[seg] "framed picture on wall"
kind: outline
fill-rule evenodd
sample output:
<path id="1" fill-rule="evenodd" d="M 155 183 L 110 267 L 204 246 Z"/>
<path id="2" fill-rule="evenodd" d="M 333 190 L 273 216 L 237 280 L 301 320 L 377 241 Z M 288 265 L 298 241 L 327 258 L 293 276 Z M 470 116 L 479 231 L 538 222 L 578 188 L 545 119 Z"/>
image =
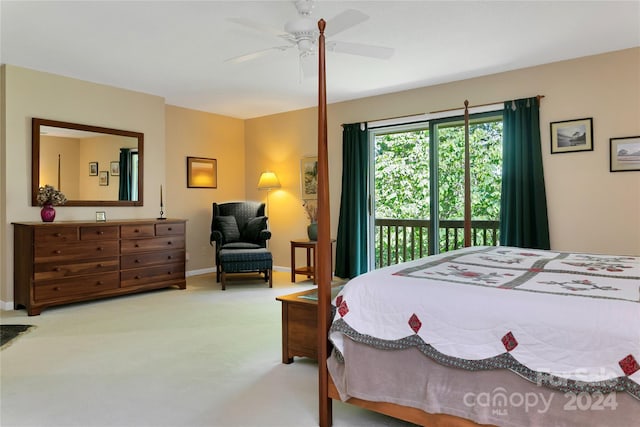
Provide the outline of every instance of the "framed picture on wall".
<path id="1" fill-rule="evenodd" d="M 302 200 L 317 199 L 318 195 L 318 158 L 317 157 L 304 157 L 301 161 L 301 195 Z"/>
<path id="2" fill-rule="evenodd" d="M 633 136 L 631 137 L 610 138 L 610 172 L 631 171 L 640 171 L 640 136 Z"/>
<path id="3" fill-rule="evenodd" d="M 194 157 L 187 157 L 187 188 L 217 188 L 217 159 Z"/>
<path id="4" fill-rule="evenodd" d="M 551 152 L 552 154 L 593 150 L 593 135 L 592 118 L 579 119 L 555 122 L 550 123 L 551 135 Z"/>
<path id="5" fill-rule="evenodd" d="M 119 176 L 120 174 L 120 165 L 119 161 L 111 161 L 110 164 L 110 174 L 113 176 Z"/>
<path id="6" fill-rule="evenodd" d="M 107 171 L 100 171 L 98 175 L 99 179 L 99 185 L 102 186 L 108 186 L 109 184 L 109 172 Z"/>
<path id="7" fill-rule="evenodd" d="M 89 176 L 97 176 L 98 174 L 98 162 L 89 162 Z"/>

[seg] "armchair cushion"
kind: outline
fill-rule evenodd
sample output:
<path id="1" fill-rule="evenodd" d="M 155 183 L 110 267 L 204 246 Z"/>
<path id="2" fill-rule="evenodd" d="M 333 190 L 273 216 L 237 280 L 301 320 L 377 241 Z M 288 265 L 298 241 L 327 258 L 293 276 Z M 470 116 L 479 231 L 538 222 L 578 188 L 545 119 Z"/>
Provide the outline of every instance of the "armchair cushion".
<path id="1" fill-rule="evenodd" d="M 237 223 L 235 216 L 217 216 L 215 219 L 216 223 L 216 227 L 221 231 L 224 237 L 225 242 L 234 242 L 239 241 L 241 236 Z"/>
<path id="2" fill-rule="evenodd" d="M 242 240 L 250 242 L 254 242 L 260 239 L 260 232 L 266 228 L 267 224 L 267 216 L 257 216 L 259 217 L 250 218 L 247 222 L 241 234 Z"/>

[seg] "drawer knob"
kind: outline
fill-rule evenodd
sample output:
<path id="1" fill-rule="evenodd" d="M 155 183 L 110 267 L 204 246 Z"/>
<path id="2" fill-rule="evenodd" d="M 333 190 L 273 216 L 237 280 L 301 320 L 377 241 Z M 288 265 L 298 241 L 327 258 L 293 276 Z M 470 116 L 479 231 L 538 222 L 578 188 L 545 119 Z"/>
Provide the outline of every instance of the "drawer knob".
<path id="1" fill-rule="evenodd" d="M 56 267 L 52 269 L 54 270 L 53 271 L 59 272 L 60 271 L 61 271 L 60 267 Z"/>
<path id="2" fill-rule="evenodd" d="M 53 288 L 54 291 L 59 291 L 60 289 L 60 288 L 56 286 L 56 287 Z"/>
<path id="3" fill-rule="evenodd" d="M 97 235 L 98 233 L 98 235 L 102 235 L 105 233 L 102 231 L 98 231 Z"/>
<path id="4" fill-rule="evenodd" d="M 172 231 L 172 227 L 170 227 L 169 226 L 168 231 Z"/>
<path id="5" fill-rule="evenodd" d="M 98 268 L 102 268 L 103 266 L 104 265 L 100 263 L 98 264 L 97 265 Z"/>
<path id="6" fill-rule="evenodd" d="M 140 276 L 136 275 L 134 278 L 134 279 L 139 280 L 140 278 Z"/>
<path id="7" fill-rule="evenodd" d="M 61 237 L 62 235 L 62 234 L 58 232 L 53 235 L 56 237 Z"/>
<path id="8" fill-rule="evenodd" d="M 134 262 L 135 263 L 140 263 L 140 260 L 139 259 L 135 259 Z"/>
<path id="9" fill-rule="evenodd" d="M 102 251 L 105 250 L 101 247 L 98 247 L 97 250 L 98 251 Z"/>
<path id="10" fill-rule="evenodd" d="M 170 254 L 168 257 L 167 255 L 167 259 L 170 259 L 168 260 L 172 259 L 172 257 Z"/>
<path id="11" fill-rule="evenodd" d="M 134 229 L 134 233 L 139 233 L 139 229 Z"/>
<path id="12" fill-rule="evenodd" d="M 57 254 L 61 254 L 61 251 L 59 250 L 55 250 L 54 253 Z"/>
<path id="13" fill-rule="evenodd" d="M 97 281 L 96 284 L 98 286 L 103 285 L 103 282 L 101 281 Z"/>
<path id="14" fill-rule="evenodd" d="M 168 245 L 172 245 L 172 241 L 168 241 L 167 243 Z"/>

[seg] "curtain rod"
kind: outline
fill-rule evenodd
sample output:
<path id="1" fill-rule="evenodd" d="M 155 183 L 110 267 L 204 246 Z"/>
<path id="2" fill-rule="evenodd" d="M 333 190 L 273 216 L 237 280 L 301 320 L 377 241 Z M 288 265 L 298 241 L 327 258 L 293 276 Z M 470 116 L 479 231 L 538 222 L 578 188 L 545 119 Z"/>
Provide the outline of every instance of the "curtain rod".
<path id="1" fill-rule="evenodd" d="M 465 107 L 455 107 L 457 108 L 453 108 L 435 111 L 431 111 L 429 114 L 434 114 L 453 111 L 460 110 L 464 108 Z M 494 102 L 492 103 L 488 103 L 470 106 L 467 107 L 469 108 L 475 108 L 498 104 L 498 102 Z M 546 96 L 543 95 L 537 95 L 536 97 L 539 101 Z M 507 101 L 503 101 L 501 102 L 505 102 Z"/>
<path id="2" fill-rule="evenodd" d="M 359 123 L 365 123 L 380 122 L 390 120 L 395 120 L 414 117 L 418 120 L 424 117 L 426 113 L 418 113 L 414 114 L 399 116 L 376 119 L 363 121 Z M 453 111 L 461 110 L 465 107 L 456 107 L 458 108 L 453 108 L 441 110 L 433 111 L 427 114 L 434 114 Z M 498 102 L 494 102 L 492 103 L 488 103 L 470 106 L 467 108 L 476 108 L 488 106 L 498 104 Z M 537 95 L 536 97 L 538 101 L 545 97 L 545 95 Z M 341 125 L 342 127 L 347 123 L 342 123 Z M 504 100 L 499 103 L 505 102 Z"/>
<path id="3" fill-rule="evenodd" d="M 412 114 L 400 116 L 384 118 L 371 120 L 361 121 L 358 123 L 365 123 L 383 121 L 388 120 L 403 119 L 403 118 L 418 117 L 423 116 L 427 113 L 415 113 L 417 114 Z M 342 127 L 348 123 L 342 123 L 341 125 Z M 357 123 L 359 122 L 354 122 Z"/>

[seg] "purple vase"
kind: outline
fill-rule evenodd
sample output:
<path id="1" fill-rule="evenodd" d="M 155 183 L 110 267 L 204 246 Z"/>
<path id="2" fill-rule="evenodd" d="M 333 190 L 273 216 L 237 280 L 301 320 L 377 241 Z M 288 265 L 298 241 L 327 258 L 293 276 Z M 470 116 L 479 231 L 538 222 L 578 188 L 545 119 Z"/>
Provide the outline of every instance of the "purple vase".
<path id="1" fill-rule="evenodd" d="M 53 222 L 55 218 L 56 212 L 52 205 L 44 205 L 41 210 L 41 217 L 43 222 Z"/>

